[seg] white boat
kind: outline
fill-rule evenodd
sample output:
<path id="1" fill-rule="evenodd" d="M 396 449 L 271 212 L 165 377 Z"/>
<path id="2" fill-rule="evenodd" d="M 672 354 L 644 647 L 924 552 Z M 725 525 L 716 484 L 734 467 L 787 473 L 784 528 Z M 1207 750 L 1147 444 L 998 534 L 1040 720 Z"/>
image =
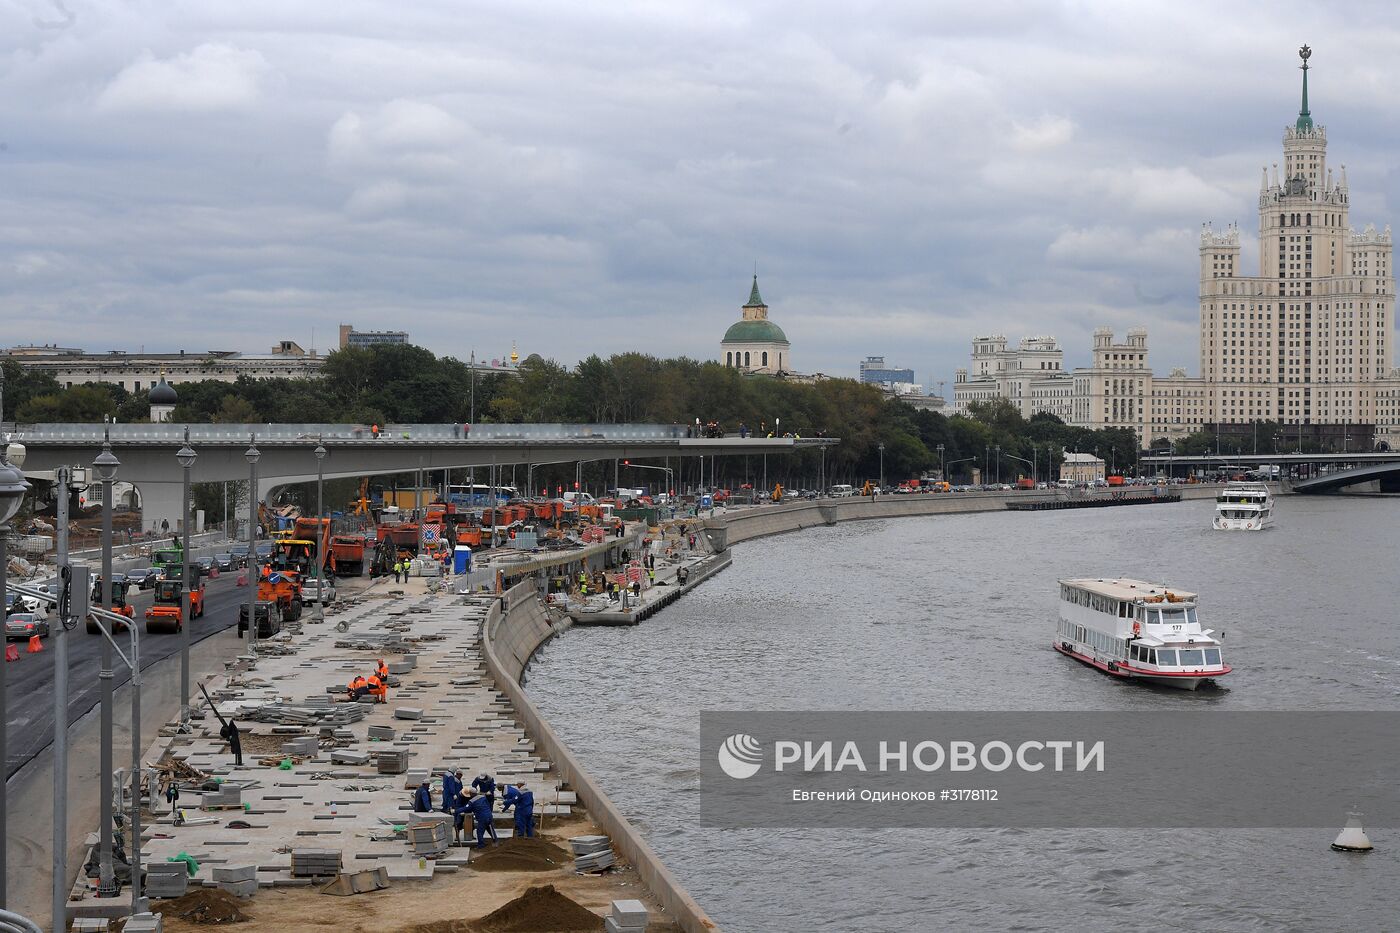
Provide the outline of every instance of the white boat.
<path id="1" fill-rule="evenodd" d="M 1273 524 L 1273 500 L 1268 485 L 1258 482 L 1230 482 L 1218 496 L 1216 502 L 1216 512 L 1212 526 L 1217 530 L 1261 530 Z"/>
<path id="2" fill-rule="evenodd" d="M 1073 579 L 1061 581 L 1060 617 L 1054 649 L 1112 676 L 1192 690 L 1202 683 L 1228 674 L 1232 669 L 1223 662 L 1221 642 L 1197 620 L 1197 595 L 1134 579 Z"/>

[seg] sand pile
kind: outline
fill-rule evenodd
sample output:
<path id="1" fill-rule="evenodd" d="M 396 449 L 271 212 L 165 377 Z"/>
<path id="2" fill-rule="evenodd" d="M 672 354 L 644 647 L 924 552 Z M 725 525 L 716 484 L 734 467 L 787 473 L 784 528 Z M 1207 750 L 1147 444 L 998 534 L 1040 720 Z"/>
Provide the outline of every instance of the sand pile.
<path id="1" fill-rule="evenodd" d="M 477 921 L 475 927 L 483 933 L 534 933 L 538 931 L 569 933 L 576 931 L 598 931 L 604 928 L 603 919 L 556 890 L 552 885 L 528 888 L 524 894 Z"/>
<path id="2" fill-rule="evenodd" d="M 554 870 L 571 866 L 572 855 L 558 846 L 539 837 L 521 838 L 512 838 L 503 841 L 501 845 L 473 852 L 470 861 L 470 868 L 475 871 L 492 872 L 507 872 L 514 871 L 533 872 Z"/>
<path id="3" fill-rule="evenodd" d="M 203 888 L 178 898 L 159 902 L 152 910 L 165 916 L 178 918 L 194 924 L 206 925 L 240 923 L 252 919 L 240 911 L 238 899 L 225 891 L 208 888 Z"/>

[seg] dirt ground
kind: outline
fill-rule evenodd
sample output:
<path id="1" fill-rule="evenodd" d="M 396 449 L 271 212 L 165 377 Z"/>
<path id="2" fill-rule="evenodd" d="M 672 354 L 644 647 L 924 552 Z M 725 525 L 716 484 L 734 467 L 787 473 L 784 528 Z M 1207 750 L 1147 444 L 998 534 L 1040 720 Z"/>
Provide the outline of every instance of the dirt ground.
<path id="1" fill-rule="evenodd" d="M 261 888 L 254 898 L 239 903 L 249 921 L 220 927 L 244 933 L 283 933 L 290 930 L 332 930 L 336 933 L 390 933 L 433 922 L 479 919 L 518 897 L 529 888 L 546 884 L 602 917 L 607 914 L 614 899 L 638 899 L 647 905 L 654 918 L 660 916 L 659 906 L 646 891 L 632 866 L 619 863 L 611 872 L 600 875 L 577 875 L 571 867 L 545 871 L 514 872 L 506 871 L 478 872 L 465 867 L 454 873 L 438 875 L 432 881 L 396 882 L 386 890 L 345 897 L 320 894 L 316 888 Z M 597 831 L 587 821 L 571 821 L 553 826 L 544 838 L 566 849 L 568 837 Z M 212 927 L 166 916 L 164 926 L 165 933 L 207 933 Z M 647 933 L 669 933 L 680 930 L 674 922 L 653 919 Z M 462 931 L 474 930 L 474 924 L 461 924 Z M 151 910 L 160 911 L 160 901 L 154 901 Z"/>

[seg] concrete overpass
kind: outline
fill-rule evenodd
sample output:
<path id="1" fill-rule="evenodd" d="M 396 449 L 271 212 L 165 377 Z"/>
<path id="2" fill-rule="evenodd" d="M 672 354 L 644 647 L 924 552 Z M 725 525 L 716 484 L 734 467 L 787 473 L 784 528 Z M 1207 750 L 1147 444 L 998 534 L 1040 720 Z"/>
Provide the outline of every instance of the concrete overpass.
<path id="1" fill-rule="evenodd" d="M 135 484 L 141 493 L 144 526 L 149 528 L 166 518 L 174 528 L 181 512 L 182 471 L 175 458 L 187 427 L 198 458 L 191 472 L 191 482 L 246 481 L 250 470 L 243 453 L 253 441 L 261 453 L 257 467 L 260 498 L 275 486 L 316 479 L 318 463 L 312 452 L 319 442 L 329 451 L 323 463 L 325 479 L 404 472 L 611 459 L 660 460 L 750 454 L 782 454 L 838 444 L 834 438 L 687 437 L 685 426 L 636 424 L 492 424 L 472 426 L 468 437 L 461 436 L 459 424 L 387 424 L 376 438 L 367 426 L 351 424 L 116 424 L 7 424 L 11 440 L 26 446 L 25 473 L 42 473 L 64 465 L 88 466 L 99 451 L 106 429 L 121 465 L 118 479 Z"/>
<path id="2" fill-rule="evenodd" d="M 1323 494 L 1339 492 L 1343 489 L 1364 486 L 1363 492 L 1400 492 L 1400 462 L 1368 464 L 1293 482 L 1290 488 L 1292 492 L 1300 494 Z"/>

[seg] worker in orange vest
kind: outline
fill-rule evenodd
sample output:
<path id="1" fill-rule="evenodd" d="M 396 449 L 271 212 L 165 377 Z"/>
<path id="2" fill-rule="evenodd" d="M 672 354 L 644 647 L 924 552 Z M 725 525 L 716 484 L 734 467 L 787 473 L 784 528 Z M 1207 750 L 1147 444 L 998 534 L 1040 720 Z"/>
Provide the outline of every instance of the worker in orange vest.
<path id="1" fill-rule="evenodd" d="M 357 675 L 348 683 L 348 692 L 351 700 L 357 700 L 369 692 L 369 685 L 367 680 L 363 676 Z"/>
<path id="2" fill-rule="evenodd" d="M 387 702 L 387 685 L 376 673 L 370 675 L 367 682 L 368 686 L 368 693 L 376 697 L 379 702 Z"/>
<path id="3" fill-rule="evenodd" d="M 376 672 L 383 683 L 387 686 L 389 672 L 383 659 L 379 659 L 377 663 Z"/>

